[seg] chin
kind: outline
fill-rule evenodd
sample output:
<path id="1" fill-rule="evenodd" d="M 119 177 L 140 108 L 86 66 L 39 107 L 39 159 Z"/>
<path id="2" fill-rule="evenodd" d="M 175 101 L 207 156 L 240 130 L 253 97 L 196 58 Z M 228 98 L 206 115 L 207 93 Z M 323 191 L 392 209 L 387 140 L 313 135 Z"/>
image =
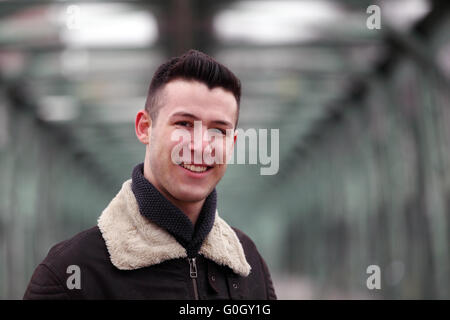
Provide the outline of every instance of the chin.
<path id="1" fill-rule="evenodd" d="M 175 193 L 175 198 L 181 201 L 191 202 L 195 202 L 200 201 L 204 199 L 210 194 L 212 190 L 208 190 L 204 188 L 196 190 L 194 190 L 198 188 L 194 188 L 190 187 L 183 190 L 177 190 L 179 191 Z"/>

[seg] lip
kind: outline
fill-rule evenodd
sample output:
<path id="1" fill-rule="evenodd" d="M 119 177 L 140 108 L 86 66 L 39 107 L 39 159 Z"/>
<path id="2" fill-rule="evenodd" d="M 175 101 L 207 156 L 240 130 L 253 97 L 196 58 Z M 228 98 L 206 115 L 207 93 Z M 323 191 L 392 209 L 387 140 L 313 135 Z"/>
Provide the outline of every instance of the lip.
<path id="1" fill-rule="evenodd" d="M 203 172 L 194 172 L 189 170 L 185 168 L 184 168 L 181 164 L 176 166 L 183 170 L 186 175 L 193 178 L 203 178 L 208 175 L 213 167 L 212 167 L 205 165 L 197 165 L 200 166 L 209 167 L 211 168 Z"/>

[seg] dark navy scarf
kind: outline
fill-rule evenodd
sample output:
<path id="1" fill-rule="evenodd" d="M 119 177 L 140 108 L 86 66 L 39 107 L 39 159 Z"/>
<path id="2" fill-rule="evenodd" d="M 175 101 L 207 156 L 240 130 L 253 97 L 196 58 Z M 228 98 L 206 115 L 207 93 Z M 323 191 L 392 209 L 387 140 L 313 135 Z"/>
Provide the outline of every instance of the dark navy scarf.
<path id="1" fill-rule="evenodd" d="M 195 257 L 197 254 L 204 240 L 212 228 L 214 222 L 217 202 L 217 196 L 215 188 L 206 199 L 196 222 L 195 227 L 187 216 L 158 191 L 143 175 L 143 162 L 133 169 L 132 178 L 132 190 L 136 198 L 141 214 L 152 222 L 165 229 L 185 248 L 189 257 Z"/>

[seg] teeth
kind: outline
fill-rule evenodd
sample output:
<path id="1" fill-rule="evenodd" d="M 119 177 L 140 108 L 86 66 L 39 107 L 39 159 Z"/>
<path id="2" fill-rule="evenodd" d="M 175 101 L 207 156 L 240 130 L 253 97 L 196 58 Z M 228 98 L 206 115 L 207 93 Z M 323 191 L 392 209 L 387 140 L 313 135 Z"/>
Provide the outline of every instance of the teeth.
<path id="1" fill-rule="evenodd" d="M 186 164 L 185 165 L 184 163 L 180 165 L 187 169 L 194 172 L 203 172 L 207 170 L 207 167 L 203 166 L 199 166 Z"/>

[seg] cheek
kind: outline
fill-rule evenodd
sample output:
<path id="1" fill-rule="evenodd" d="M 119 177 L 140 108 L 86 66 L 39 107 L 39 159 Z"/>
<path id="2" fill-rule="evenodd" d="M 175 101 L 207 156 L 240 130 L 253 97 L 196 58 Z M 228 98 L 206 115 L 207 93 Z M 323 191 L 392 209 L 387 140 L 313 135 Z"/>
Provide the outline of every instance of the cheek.
<path id="1" fill-rule="evenodd" d="M 214 179 L 215 183 L 218 183 L 222 178 L 225 174 L 227 167 L 227 165 L 226 164 L 222 164 L 218 166 L 217 165 L 216 170 L 217 170 L 213 179 Z"/>
<path id="2" fill-rule="evenodd" d="M 170 137 L 171 137 L 170 134 L 164 134 L 164 132 L 161 134 L 157 134 L 156 132 L 151 136 L 150 143 L 150 147 L 155 157 L 163 158 L 167 158 L 167 154 L 168 154 L 170 158 L 170 154 L 174 146 L 176 146 L 178 142 L 174 141 L 172 141 Z"/>
<path id="3" fill-rule="evenodd" d="M 232 138 L 220 138 L 220 140 L 214 140 L 211 144 L 212 150 L 218 152 L 219 152 L 224 155 L 229 154 L 232 150 L 233 145 L 232 142 L 233 142 Z"/>
<path id="4" fill-rule="evenodd" d="M 233 139 L 231 138 L 226 138 L 221 146 L 222 151 L 224 160 L 225 164 L 226 163 L 226 159 L 230 158 L 233 152 Z"/>
<path id="5" fill-rule="evenodd" d="M 152 167 L 156 170 L 161 171 L 164 166 L 167 166 L 168 159 L 170 159 L 170 153 L 168 156 L 167 153 L 168 151 L 166 150 L 167 146 L 164 142 L 157 138 L 158 137 L 153 136 L 149 143 L 150 153 L 150 160 Z"/>

